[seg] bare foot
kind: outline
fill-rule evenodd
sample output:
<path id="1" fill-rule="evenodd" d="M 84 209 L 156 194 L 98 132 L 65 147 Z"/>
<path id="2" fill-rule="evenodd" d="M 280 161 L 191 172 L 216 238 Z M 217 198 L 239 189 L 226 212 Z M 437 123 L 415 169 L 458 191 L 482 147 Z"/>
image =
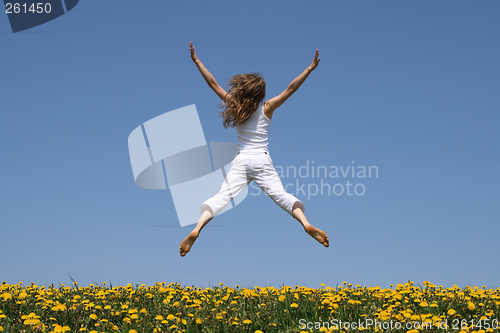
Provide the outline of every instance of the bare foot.
<path id="1" fill-rule="evenodd" d="M 180 247 L 180 255 L 183 257 L 187 254 L 197 238 L 199 234 L 197 231 L 193 231 L 181 242 Z"/>
<path id="2" fill-rule="evenodd" d="M 304 227 L 305 231 L 311 236 L 319 242 L 326 247 L 329 247 L 329 241 L 327 236 L 326 233 L 319 229 L 311 225 L 306 225 L 308 226 Z"/>

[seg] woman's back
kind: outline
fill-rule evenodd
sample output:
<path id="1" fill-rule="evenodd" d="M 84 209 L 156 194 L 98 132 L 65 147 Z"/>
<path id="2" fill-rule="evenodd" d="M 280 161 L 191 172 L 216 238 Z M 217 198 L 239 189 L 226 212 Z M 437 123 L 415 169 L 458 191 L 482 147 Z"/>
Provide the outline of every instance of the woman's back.
<path id="1" fill-rule="evenodd" d="M 271 120 L 264 115 L 264 103 L 261 103 L 255 112 L 245 121 L 239 125 L 235 126 L 236 130 L 237 138 L 238 151 L 243 152 L 259 152 L 261 151 L 268 152 L 268 134 L 271 123 Z"/>

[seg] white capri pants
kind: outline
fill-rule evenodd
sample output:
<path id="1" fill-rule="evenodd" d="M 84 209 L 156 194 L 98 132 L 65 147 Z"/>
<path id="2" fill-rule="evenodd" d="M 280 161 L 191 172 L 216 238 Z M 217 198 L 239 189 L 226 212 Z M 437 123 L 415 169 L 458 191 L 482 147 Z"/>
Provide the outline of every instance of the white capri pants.
<path id="1" fill-rule="evenodd" d="M 232 162 L 231 167 L 221 187 L 219 193 L 207 200 L 201 205 L 200 210 L 203 214 L 208 205 L 211 209 L 214 217 L 235 197 L 252 181 L 253 181 L 280 207 L 291 215 L 293 206 L 297 202 L 299 209 L 305 210 L 304 204 L 295 197 L 285 191 L 280 178 L 274 167 L 272 160 L 268 152 L 250 152 L 240 151 Z"/>

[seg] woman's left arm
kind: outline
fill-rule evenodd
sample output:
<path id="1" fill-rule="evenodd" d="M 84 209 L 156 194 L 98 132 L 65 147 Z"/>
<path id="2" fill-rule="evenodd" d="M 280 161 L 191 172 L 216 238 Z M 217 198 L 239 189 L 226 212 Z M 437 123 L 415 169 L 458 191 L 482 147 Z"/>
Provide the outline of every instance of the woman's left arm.
<path id="1" fill-rule="evenodd" d="M 319 51 L 317 48 L 314 58 L 312 62 L 300 75 L 295 78 L 283 92 L 279 95 L 265 102 L 265 113 L 268 118 L 271 119 L 273 112 L 289 98 L 293 94 L 294 94 L 310 74 L 318 65 L 320 60 L 319 55 Z"/>
<path id="2" fill-rule="evenodd" d="M 209 72 L 198 58 L 195 52 L 194 47 L 190 41 L 191 58 L 196 65 L 205 80 L 211 89 L 226 103 L 226 98 L 231 97 L 227 93 L 218 83 L 212 74 Z"/>

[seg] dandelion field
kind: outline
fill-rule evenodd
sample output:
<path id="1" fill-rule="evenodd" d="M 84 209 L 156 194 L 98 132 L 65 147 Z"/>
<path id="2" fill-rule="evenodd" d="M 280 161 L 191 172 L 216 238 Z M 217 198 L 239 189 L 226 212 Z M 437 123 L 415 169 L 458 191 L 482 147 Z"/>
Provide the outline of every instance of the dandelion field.
<path id="1" fill-rule="evenodd" d="M 161 332 L 349 332 L 357 331 L 374 332 L 469 332 L 473 333 L 498 332 L 500 289 L 488 289 L 484 287 L 444 288 L 425 281 L 423 287 L 410 282 L 388 288 L 355 286 L 345 283 L 340 286 L 315 289 L 297 286 L 244 288 L 219 285 L 209 288 L 201 288 L 161 283 L 150 286 L 143 285 L 111 287 L 105 283 L 101 286 L 80 287 L 75 281 L 72 286 L 42 286 L 4 283 L 0 285 L 0 332 L 89 332 L 93 333 L 110 332 L 134 333 Z"/>

